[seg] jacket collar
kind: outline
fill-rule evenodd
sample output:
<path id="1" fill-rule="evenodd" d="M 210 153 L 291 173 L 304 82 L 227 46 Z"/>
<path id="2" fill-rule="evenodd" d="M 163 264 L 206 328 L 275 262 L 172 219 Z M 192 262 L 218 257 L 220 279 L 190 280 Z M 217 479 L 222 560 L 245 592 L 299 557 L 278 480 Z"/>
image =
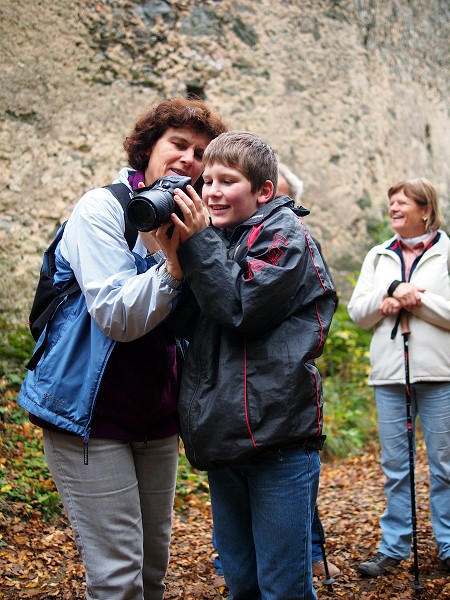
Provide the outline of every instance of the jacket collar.
<path id="1" fill-rule="evenodd" d="M 252 226 L 259 223 L 281 207 L 284 206 L 292 209 L 297 216 L 306 216 L 311 212 L 302 206 L 294 206 L 294 202 L 288 195 L 283 195 L 270 201 L 265 204 L 245 222 L 242 225 Z"/>
<path id="2" fill-rule="evenodd" d="M 284 195 L 270 201 L 265 204 L 247 220 L 237 226 L 233 232 L 227 232 L 227 238 L 231 238 L 235 232 L 244 228 L 250 228 L 258 225 L 267 218 L 282 207 L 290 208 L 299 218 L 307 215 L 311 212 L 302 206 L 294 206 L 294 202 L 288 195 Z"/>

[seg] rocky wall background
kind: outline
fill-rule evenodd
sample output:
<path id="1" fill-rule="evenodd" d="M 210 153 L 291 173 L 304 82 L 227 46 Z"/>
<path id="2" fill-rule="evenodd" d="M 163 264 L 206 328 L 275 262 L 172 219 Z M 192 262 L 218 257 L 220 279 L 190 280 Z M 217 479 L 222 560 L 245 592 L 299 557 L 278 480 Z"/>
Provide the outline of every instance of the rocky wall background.
<path id="1" fill-rule="evenodd" d="M 153 1 L 131 0 L 0 0 L 0 49 L 1 71 L 0 100 L 0 316 L 13 320 L 26 321 L 42 254 L 57 227 L 85 189 L 110 182 L 125 161 L 122 143 L 138 116 L 154 103 L 166 96 L 190 93 L 201 94 L 214 109 L 219 110 L 233 128 L 251 130 L 265 138 L 306 185 L 302 203 L 313 211 L 305 220 L 321 243 L 344 301 L 352 290 L 348 277 L 359 268 L 374 229 L 381 227 L 388 186 L 406 177 L 425 176 L 434 181 L 449 223 L 450 164 L 449 87 L 449 3 L 445 0 L 157 0 Z"/>

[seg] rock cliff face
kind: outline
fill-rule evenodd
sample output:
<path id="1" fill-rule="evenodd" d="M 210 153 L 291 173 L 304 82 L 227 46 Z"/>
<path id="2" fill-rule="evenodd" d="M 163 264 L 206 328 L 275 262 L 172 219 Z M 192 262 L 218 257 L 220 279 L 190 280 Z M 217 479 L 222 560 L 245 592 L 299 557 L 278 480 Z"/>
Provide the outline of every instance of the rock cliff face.
<path id="1" fill-rule="evenodd" d="M 448 93 L 449 67 L 448 41 L 450 8 L 447 0 L 171 0 L 71 0 L 0 0 L 0 45 L 2 65 L 0 146 L 2 187 L 0 191 L 0 312 L 11 320 L 26 320 L 43 249 L 60 223 L 85 189 L 110 182 L 125 159 L 121 144 L 139 115 L 162 97 L 192 92 L 204 97 L 213 108 L 220 111 L 233 128 L 251 130 L 265 138 L 306 185 L 302 203 L 313 211 L 306 221 L 320 242 L 344 299 L 349 296 L 348 274 L 359 268 L 369 241 L 368 233 L 382 221 L 388 186 L 408 176 L 426 176 L 436 184 L 445 214 L 449 214 L 448 194 L 450 186 Z"/>

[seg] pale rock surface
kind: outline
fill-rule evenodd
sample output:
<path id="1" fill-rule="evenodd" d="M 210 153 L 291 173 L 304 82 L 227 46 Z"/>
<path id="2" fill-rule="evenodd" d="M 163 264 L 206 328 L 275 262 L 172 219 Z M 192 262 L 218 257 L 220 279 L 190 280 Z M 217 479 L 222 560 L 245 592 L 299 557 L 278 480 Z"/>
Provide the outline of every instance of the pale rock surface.
<path id="1" fill-rule="evenodd" d="M 436 184 L 444 211 L 449 216 L 450 165 L 449 160 L 449 3 L 444 0 L 278 0 L 176 0 L 170 1 L 94 0 L 0 0 L 0 45 L 1 67 L 0 106 L 0 174 L 3 185 L 0 190 L 0 314 L 9 320 L 26 322 L 42 253 L 58 224 L 69 215 L 71 209 L 84 190 L 109 183 L 126 159 L 121 143 L 140 114 L 163 97 L 190 92 L 203 93 L 211 107 L 221 112 L 233 128 L 250 130 L 264 137 L 306 185 L 302 203 L 313 211 L 306 221 L 322 246 L 344 300 L 352 292 L 348 277 L 359 269 L 374 227 L 381 227 L 388 186 L 408 176 L 426 176 Z"/>

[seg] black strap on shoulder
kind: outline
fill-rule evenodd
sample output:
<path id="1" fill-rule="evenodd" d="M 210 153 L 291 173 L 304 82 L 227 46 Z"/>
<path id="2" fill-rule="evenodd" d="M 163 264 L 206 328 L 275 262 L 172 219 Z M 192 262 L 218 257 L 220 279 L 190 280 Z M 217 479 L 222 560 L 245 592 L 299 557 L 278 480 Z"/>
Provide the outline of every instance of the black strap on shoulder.
<path id="1" fill-rule="evenodd" d="M 138 235 L 138 230 L 132 225 L 128 219 L 126 207 L 134 195 L 126 184 L 118 182 L 103 187 L 110 190 L 120 203 L 124 211 L 125 225 L 125 230 L 124 235 L 131 252 L 134 248 Z M 43 323 L 48 324 L 52 319 L 62 299 L 75 292 L 80 289 L 78 282 L 75 280 L 70 283 L 69 287 L 56 296 L 44 312 L 40 318 Z M 34 352 L 30 360 L 26 366 L 27 370 L 34 370 L 43 354 L 47 343 L 49 329 L 48 325 L 45 330 L 45 335 L 43 341 Z"/>
<path id="2" fill-rule="evenodd" d="M 115 196 L 120 203 L 124 211 L 125 223 L 125 230 L 124 235 L 127 241 L 130 251 L 132 251 L 136 242 L 138 234 L 138 231 L 130 222 L 127 215 L 127 207 L 130 201 L 133 197 L 133 193 L 126 184 L 120 182 L 103 186 L 107 189 Z"/>

